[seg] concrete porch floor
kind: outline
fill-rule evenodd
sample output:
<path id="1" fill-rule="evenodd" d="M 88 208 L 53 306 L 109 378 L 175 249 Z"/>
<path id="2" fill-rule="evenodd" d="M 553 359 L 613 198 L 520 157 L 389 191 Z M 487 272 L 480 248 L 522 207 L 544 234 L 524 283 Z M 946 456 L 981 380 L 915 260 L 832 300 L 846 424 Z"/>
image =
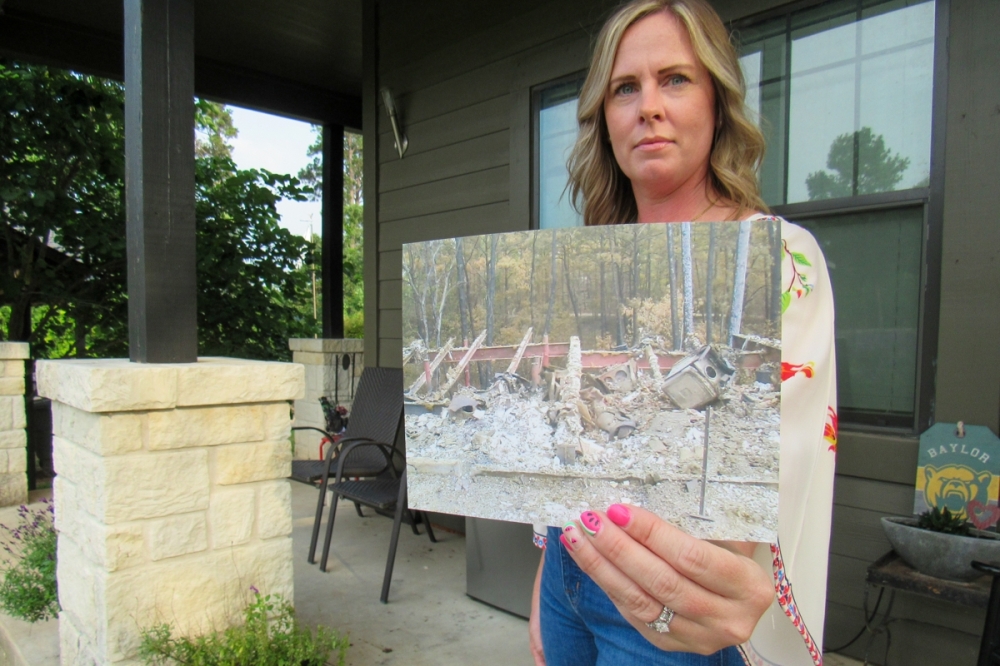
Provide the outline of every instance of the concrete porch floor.
<path id="1" fill-rule="evenodd" d="M 526 666 L 532 663 L 527 643 L 527 621 L 465 596 L 465 538 L 437 529 L 438 543 L 432 544 L 425 535 L 415 536 L 406 525 L 401 532 L 388 605 L 378 602 L 392 522 L 380 515 L 358 519 L 352 504 L 340 504 L 330 555 L 329 572 L 324 573 L 306 561 L 317 491 L 303 484 L 292 482 L 295 603 L 299 617 L 309 626 L 321 624 L 349 635 L 351 644 L 347 656 L 348 666 L 445 666 L 470 664 Z M 58 624 L 56 620 L 31 625 L 0 614 L 0 666 L 55 666 L 59 663 Z M 860 662 L 830 654 L 826 662 L 831 666 L 860 666 Z M 0 510 L 0 524 L 16 524 L 16 507 Z M 34 503 L 49 493 L 42 490 L 31 495 Z"/>

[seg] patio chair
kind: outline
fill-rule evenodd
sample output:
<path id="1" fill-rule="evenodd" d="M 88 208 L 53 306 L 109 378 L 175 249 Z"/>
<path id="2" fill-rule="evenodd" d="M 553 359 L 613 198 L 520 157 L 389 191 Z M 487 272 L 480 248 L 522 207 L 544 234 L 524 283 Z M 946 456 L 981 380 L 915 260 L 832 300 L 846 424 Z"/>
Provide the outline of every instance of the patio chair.
<path id="1" fill-rule="evenodd" d="M 308 563 L 315 563 L 315 554 L 329 479 L 335 463 L 337 472 L 346 477 L 377 477 L 391 471 L 396 439 L 402 418 L 403 400 L 403 372 L 399 369 L 369 367 L 364 369 L 360 378 L 347 428 L 342 439 L 334 444 L 330 435 L 321 429 L 305 427 L 295 429 L 314 429 L 330 437 L 331 441 L 323 461 L 298 461 L 316 464 L 312 473 L 318 472 L 319 494 L 308 556 Z M 360 502 L 355 502 L 356 510 L 361 517 Z"/>
<path id="2" fill-rule="evenodd" d="M 394 466 L 390 465 L 388 473 L 375 479 L 345 480 L 344 461 L 355 448 L 379 448 L 387 458 L 402 454 L 383 445 L 359 442 L 346 445 L 332 488 L 333 495 L 328 520 L 320 567 L 323 572 L 326 568 L 339 497 L 374 508 L 381 513 L 394 512 L 393 528 L 380 597 L 381 603 L 387 603 L 401 523 L 406 520 L 415 534 L 419 535 L 417 521 L 424 522 L 429 540 L 436 544 L 436 539 L 427 515 L 418 511 L 411 511 L 407 505 L 405 460 L 402 473 L 397 474 Z"/>

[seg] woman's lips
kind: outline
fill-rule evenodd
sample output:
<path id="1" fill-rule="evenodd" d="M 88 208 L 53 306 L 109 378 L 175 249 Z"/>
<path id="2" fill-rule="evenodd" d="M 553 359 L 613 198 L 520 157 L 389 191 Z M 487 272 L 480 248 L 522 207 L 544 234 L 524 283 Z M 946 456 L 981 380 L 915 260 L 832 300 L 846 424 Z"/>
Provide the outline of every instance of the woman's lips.
<path id="1" fill-rule="evenodd" d="M 657 137 L 655 138 L 645 139 L 639 142 L 636 146 L 636 150 L 647 152 L 650 152 L 662 149 L 671 143 L 669 140 Z"/>

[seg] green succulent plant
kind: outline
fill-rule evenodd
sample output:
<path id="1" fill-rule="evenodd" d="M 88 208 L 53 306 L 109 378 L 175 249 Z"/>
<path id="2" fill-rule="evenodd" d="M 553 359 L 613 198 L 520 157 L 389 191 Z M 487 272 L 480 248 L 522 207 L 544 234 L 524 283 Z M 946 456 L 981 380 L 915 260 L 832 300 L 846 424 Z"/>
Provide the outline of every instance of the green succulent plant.
<path id="1" fill-rule="evenodd" d="M 932 531 L 963 536 L 970 536 L 971 524 L 958 514 L 954 514 L 946 507 L 942 509 L 935 507 L 919 515 L 917 527 Z"/>

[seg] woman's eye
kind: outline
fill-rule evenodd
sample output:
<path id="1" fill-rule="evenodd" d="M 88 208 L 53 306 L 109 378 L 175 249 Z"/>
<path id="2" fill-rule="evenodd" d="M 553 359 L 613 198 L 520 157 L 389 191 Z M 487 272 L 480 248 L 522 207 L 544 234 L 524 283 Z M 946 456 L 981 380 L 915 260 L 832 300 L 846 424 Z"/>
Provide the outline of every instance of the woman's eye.
<path id="1" fill-rule="evenodd" d="M 668 76 L 666 80 L 666 84 L 671 86 L 676 85 L 680 85 L 684 83 L 688 82 L 689 79 L 685 76 L 681 74 L 673 74 Z"/>
<path id="2" fill-rule="evenodd" d="M 615 93 L 617 95 L 628 95 L 632 94 L 637 91 L 636 86 L 632 83 L 622 83 L 616 88 Z"/>

